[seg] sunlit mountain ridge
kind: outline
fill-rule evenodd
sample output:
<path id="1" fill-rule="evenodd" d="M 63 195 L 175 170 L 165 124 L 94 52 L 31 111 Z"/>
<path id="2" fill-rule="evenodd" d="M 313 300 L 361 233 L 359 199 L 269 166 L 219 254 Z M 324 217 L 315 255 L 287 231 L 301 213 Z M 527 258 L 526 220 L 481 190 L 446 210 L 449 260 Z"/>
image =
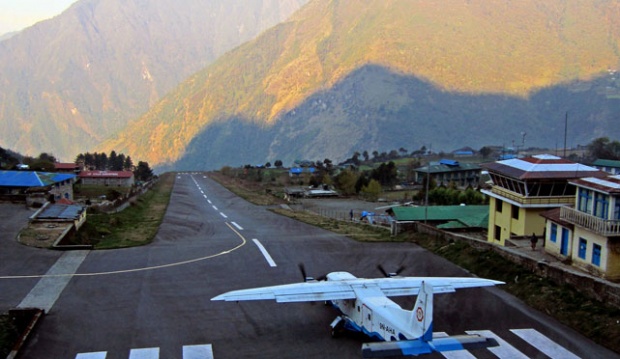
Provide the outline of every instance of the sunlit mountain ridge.
<path id="1" fill-rule="evenodd" d="M 557 139 L 549 134 L 536 140 L 532 123 L 539 129 L 543 121 L 559 121 L 567 111 L 583 111 L 582 122 L 595 120 L 577 140 L 590 138 L 597 132 L 609 133 L 605 127 L 614 112 L 614 97 L 602 94 L 603 107 L 592 109 L 592 101 L 582 104 L 588 108 L 574 108 L 579 103 L 564 97 L 545 105 L 528 102 L 534 95 L 562 86 L 572 90 L 557 93 L 573 94 L 584 86 L 594 91 L 587 81 L 597 81 L 603 76 L 615 86 L 613 74 L 619 63 L 620 5 L 612 1 L 518 1 L 496 0 L 483 2 L 462 0 L 443 1 L 377 0 L 313 0 L 289 19 L 221 57 L 210 66 L 190 77 L 143 116 L 101 147 L 134 153 L 156 165 L 174 166 L 175 161 L 196 156 L 206 161 L 189 161 L 209 168 L 228 162 L 232 164 L 286 157 L 304 157 L 308 155 L 306 148 L 321 146 L 327 158 L 343 158 L 356 150 L 372 150 L 387 143 L 408 148 L 431 143 L 441 146 L 460 145 L 466 137 L 470 141 L 491 137 L 509 144 L 515 137 L 497 138 L 498 132 L 477 136 L 472 131 L 484 131 L 483 123 L 495 126 L 509 118 L 516 129 L 499 128 L 499 134 L 530 132 L 530 144 L 552 146 Z M 435 94 L 471 97 L 470 103 L 492 97 L 506 102 L 501 112 L 492 114 L 506 118 L 490 118 L 483 105 L 467 109 L 468 117 L 443 118 L 442 112 L 460 112 L 443 106 L 451 102 L 429 104 L 433 97 L 412 88 L 400 91 L 397 84 L 403 79 L 414 81 Z M 227 121 L 235 121 L 234 131 L 240 134 L 246 131 L 241 124 L 252 125 L 252 138 L 239 143 L 230 129 L 220 134 L 217 143 L 233 141 L 238 151 L 253 155 L 245 158 L 212 144 L 187 152 L 188 145 L 199 141 L 213 128 L 227 128 Z M 323 111 L 333 112 L 326 117 L 297 110 L 320 93 L 342 99 Z M 274 126 L 285 127 L 292 117 L 297 120 L 297 149 L 288 146 L 285 153 L 277 150 L 284 134 L 274 137 Z M 390 79 L 377 77 L 374 83 L 358 79 L 352 75 L 369 66 L 377 66 Z M 346 110 L 357 93 L 364 92 L 364 111 L 353 115 Z M 308 132 L 311 123 L 320 119 L 322 128 L 334 138 L 328 142 Z M 454 121 L 470 121 L 470 136 L 449 134 L 449 129 L 460 127 Z M 404 138 L 402 129 L 409 126 L 429 135 L 424 138 Z M 401 113 L 389 120 L 391 127 L 379 126 L 386 113 Z M 358 135 L 360 123 L 377 123 Z M 217 161 L 209 162 L 207 153 L 217 153 Z M 509 102 L 523 104 L 511 111 Z M 338 88 L 347 88 L 347 94 L 333 92 Z M 375 139 L 364 144 L 363 138 Z M 428 131 L 429 124 L 437 131 Z"/>

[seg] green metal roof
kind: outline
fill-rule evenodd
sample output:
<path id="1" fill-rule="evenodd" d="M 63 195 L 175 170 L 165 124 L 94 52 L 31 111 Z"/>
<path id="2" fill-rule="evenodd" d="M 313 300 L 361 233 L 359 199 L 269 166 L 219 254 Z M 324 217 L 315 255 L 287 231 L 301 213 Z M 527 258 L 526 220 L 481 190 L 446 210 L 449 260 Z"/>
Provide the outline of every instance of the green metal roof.
<path id="1" fill-rule="evenodd" d="M 595 166 L 609 167 L 620 168 L 620 161 L 616 160 L 597 159 L 593 164 Z"/>
<path id="2" fill-rule="evenodd" d="M 450 166 L 445 164 L 436 163 L 429 166 L 425 166 L 421 167 L 415 169 L 415 171 L 421 173 L 425 173 L 430 172 L 431 174 L 435 173 L 458 172 L 474 170 L 481 171 L 481 167 L 476 164 L 468 163 L 460 163 L 454 166 Z"/>
<path id="3" fill-rule="evenodd" d="M 487 228 L 488 224 L 489 209 L 489 205 L 474 205 L 470 206 L 428 206 L 428 213 L 426 213 L 425 207 L 407 207 L 403 206 L 399 207 L 392 207 L 396 220 L 401 221 L 423 221 L 426 219 L 433 222 L 442 221 L 448 222 L 437 227 L 440 228 Z"/>

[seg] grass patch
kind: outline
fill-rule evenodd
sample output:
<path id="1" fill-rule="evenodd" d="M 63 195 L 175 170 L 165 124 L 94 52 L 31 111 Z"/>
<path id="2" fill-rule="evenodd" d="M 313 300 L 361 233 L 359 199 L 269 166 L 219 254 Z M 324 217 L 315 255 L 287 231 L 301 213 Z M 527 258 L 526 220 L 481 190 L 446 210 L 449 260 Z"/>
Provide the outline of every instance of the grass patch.
<path id="1" fill-rule="evenodd" d="M 363 224 L 338 220 L 320 216 L 316 214 L 306 211 L 296 211 L 280 208 L 271 209 L 272 211 L 279 214 L 284 215 L 297 220 L 340 234 L 359 241 L 370 242 L 401 242 L 407 240 L 406 236 L 390 236 L 390 231 L 384 228 Z"/>
<path id="2" fill-rule="evenodd" d="M 212 172 L 208 174 L 210 178 L 216 181 L 238 196 L 248 201 L 257 205 L 262 205 L 266 206 L 286 203 L 281 192 L 281 186 L 268 186 L 263 183 L 250 181 L 237 178 L 232 178 L 217 172 Z"/>
<path id="3" fill-rule="evenodd" d="M 158 181 L 148 192 L 141 196 L 126 209 L 116 214 L 89 213 L 86 222 L 72 241 L 77 244 L 88 244 L 93 245 L 95 249 L 105 249 L 130 247 L 142 245 L 152 242 L 159 228 L 168 205 L 175 177 L 174 173 L 165 173 L 159 177 Z"/>

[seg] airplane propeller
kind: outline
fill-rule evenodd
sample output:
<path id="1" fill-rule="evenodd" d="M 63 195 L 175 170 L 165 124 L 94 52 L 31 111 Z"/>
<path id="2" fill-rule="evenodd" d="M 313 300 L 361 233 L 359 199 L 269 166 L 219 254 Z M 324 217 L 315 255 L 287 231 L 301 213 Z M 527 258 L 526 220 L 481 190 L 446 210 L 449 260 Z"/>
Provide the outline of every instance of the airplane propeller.
<path id="1" fill-rule="evenodd" d="M 377 264 L 377 269 L 386 277 L 388 278 L 398 276 L 405 268 L 404 266 L 400 266 L 395 272 L 387 272 L 380 263 L 378 266 Z"/>
<path id="2" fill-rule="evenodd" d="M 302 275 L 304 282 L 319 281 L 323 281 L 327 279 L 326 275 L 322 275 L 322 276 L 316 278 L 309 276 L 307 276 L 307 271 L 306 273 L 305 267 L 303 263 L 299 263 L 299 265 L 298 266 Z"/>

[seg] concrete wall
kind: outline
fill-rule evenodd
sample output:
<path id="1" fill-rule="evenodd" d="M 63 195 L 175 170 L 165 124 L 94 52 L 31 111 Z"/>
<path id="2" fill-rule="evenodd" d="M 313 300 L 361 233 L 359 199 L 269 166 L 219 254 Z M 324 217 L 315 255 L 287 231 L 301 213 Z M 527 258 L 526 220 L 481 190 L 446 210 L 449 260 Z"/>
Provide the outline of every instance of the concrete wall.
<path id="1" fill-rule="evenodd" d="M 552 280 L 558 284 L 567 284 L 572 286 L 582 293 L 587 296 L 620 308 L 620 285 L 603 279 L 592 276 L 582 272 L 577 269 L 572 269 L 558 261 L 556 262 L 540 261 L 525 255 L 516 250 L 484 241 L 465 237 L 461 235 L 441 230 L 431 226 L 416 222 L 413 226 L 416 232 L 455 241 L 466 241 L 475 248 L 483 250 L 492 250 L 499 254 L 503 257 L 530 270 L 536 274 Z"/>

